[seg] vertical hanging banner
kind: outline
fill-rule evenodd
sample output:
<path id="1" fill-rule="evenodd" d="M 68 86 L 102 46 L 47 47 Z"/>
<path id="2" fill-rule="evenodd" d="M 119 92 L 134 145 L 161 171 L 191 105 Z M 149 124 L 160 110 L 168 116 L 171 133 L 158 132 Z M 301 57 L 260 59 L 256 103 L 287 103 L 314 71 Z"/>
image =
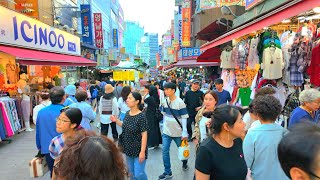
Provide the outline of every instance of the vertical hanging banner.
<path id="1" fill-rule="evenodd" d="M 88 44 L 93 45 L 92 25 L 91 18 L 91 8 L 89 4 L 82 4 L 81 6 L 80 4 L 81 13 L 82 29 L 82 33 L 83 43 L 84 43 Z"/>
<path id="2" fill-rule="evenodd" d="M 117 29 L 113 29 L 113 46 L 114 48 L 118 48 L 118 30 Z"/>
<path id="3" fill-rule="evenodd" d="M 191 45 L 190 39 L 191 31 L 191 1 L 189 0 L 184 0 L 182 6 L 182 47 L 190 47 Z"/>
<path id="4" fill-rule="evenodd" d="M 96 47 L 101 49 L 102 48 L 104 47 L 103 37 L 102 24 L 102 17 L 101 13 L 94 13 L 94 23 L 95 39 Z"/>

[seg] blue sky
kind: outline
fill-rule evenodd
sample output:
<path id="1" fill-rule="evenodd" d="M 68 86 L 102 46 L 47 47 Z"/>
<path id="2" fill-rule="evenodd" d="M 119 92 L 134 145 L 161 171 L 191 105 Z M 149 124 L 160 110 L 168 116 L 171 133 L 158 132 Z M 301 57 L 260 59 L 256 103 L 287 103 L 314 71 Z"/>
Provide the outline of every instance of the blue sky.
<path id="1" fill-rule="evenodd" d="M 174 17 L 174 10 L 177 9 L 174 5 L 176 0 L 119 0 L 120 3 L 124 12 L 125 20 L 139 21 L 141 25 L 145 27 L 145 32 L 155 33 L 159 33 L 159 38 L 163 34 L 168 30 L 169 30 L 171 25 L 171 21 Z"/>

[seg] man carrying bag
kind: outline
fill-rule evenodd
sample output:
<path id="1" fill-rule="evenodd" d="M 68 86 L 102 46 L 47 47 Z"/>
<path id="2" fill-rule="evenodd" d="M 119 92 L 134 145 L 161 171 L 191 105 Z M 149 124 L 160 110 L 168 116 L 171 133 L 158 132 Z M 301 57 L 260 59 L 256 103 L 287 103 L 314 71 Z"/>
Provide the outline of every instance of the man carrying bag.
<path id="1" fill-rule="evenodd" d="M 164 121 L 163 128 L 162 142 L 163 146 L 162 150 L 163 160 L 165 170 L 163 174 L 159 176 L 159 180 L 169 179 L 173 177 L 171 169 L 170 156 L 169 152 L 172 139 L 176 143 L 177 147 L 180 147 L 182 140 L 188 140 L 187 126 L 187 122 L 188 114 L 185 103 L 180 98 L 175 96 L 176 84 L 172 83 L 173 82 L 169 82 L 164 85 L 164 91 L 166 96 L 167 96 L 166 100 L 162 103 L 160 108 L 163 114 Z M 188 170 L 187 160 L 183 160 L 182 170 Z"/>

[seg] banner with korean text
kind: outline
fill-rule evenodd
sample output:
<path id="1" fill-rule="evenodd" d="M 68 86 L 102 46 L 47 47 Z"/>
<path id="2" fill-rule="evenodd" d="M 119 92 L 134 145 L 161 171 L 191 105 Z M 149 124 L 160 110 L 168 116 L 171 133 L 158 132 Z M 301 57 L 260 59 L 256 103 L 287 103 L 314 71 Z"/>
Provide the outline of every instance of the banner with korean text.
<path id="1" fill-rule="evenodd" d="M 96 47 L 100 49 L 104 47 L 103 37 L 102 24 L 102 14 L 100 13 L 96 13 L 92 14 L 94 15 L 94 25 L 95 37 L 95 41 Z"/>
<path id="2" fill-rule="evenodd" d="M 184 0 L 182 6 L 182 47 L 190 47 L 191 45 L 191 37 L 190 39 L 191 31 L 191 11 L 192 13 L 191 6 L 192 8 L 191 0 Z"/>
<path id="3" fill-rule="evenodd" d="M 81 5 L 80 6 L 81 12 L 82 30 L 82 34 L 83 43 L 84 43 L 88 44 L 93 45 L 92 25 L 91 16 L 91 8 L 89 4 L 83 4 Z"/>

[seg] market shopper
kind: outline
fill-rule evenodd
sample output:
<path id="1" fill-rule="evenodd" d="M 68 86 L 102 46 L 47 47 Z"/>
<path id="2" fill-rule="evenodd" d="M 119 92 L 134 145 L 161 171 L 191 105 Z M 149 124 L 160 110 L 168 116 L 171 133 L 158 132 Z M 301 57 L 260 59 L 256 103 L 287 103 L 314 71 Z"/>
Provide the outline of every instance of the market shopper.
<path id="1" fill-rule="evenodd" d="M 299 96 L 299 100 L 301 103 L 301 105 L 299 107 L 295 108 L 291 114 L 289 121 L 289 128 L 292 127 L 300 122 L 308 120 L 308 121 L 315 122 L 319 120 L 315 120 L 315 113 L 320 107 L 320 91 L 316 89 L 310 88 L 312 89 L 307 89 L 301 92 Z"/>
<path id="2" fill-rule="evenodd" d="M 161 134 L 160 130 L 159 121 L 156 117 L 155 114 L 156 114 L 156 110 L 159 109 L 160 100 L 158 94 L 157 89 L 155 86 L 151 85 L 149 86 L 148 87 L 148 95 L 149 95 L 144 101 L 145 104 L 147 104 L 147 106 L 145 110 L 146 117 L 148 125 L 148 148 L 157 148 L 162 142 Z"/>
<path id="3" fill-rule="evenodd" d="M 192 82 L 191 89 L 185 93 L 185 102 L 189 117 L 187 120 L 187 130 L 189 135 L 188 140 L 191 141 L 192 131 L 192 123 L 196 122 L 195 121 L 195 116 L 202 106 L 203 101 L 203 97 L 204 95 L 202 91 L 200 91 L 200 81 L 199 81 L 195 79 Z"/>
<path id="4" fill-rule="evenodd" d="M 244 139 L 243 146 L 243 150 L 244 156 L 247 166 L 252 172 L 252 177 L 254 180 L 277 179 L 285 180 L 288 179 L 285 174 L 281 168 L 276 151 L 279 143 L 283 137 L 287 132 L 283 127 L 275 123 L 276 119 L 280 115 L 282 108 L 280 101 L 276 98 L 272 96 L 260 96 L 255 98 L 253 102 L 253 108 L 254 114 L 258 117 L 261 124 L 248 132 Z"/>
<path id="5" fill-rule="evenodd" d="M 101 126 L 101 134 L 107 136 L 108 136 L 109 125 L 110 125 L 112 130 L 112 134 L 114 141 L 117 141 L 118 139 L 118 133 L 116 127 L 116 123 L 111 121 L 111 116 L 113 115 L 117 117 L 118 117 L 119 113 L 117 99 L 114 95 L 113 90 L 114 92 L 114 88 L 111 84 L 107 84 L 104 89 L 105 89 L 105 94 L 100 98 L 99 103 L 99 110 Z"/>
<path id="6" fill-rule="evenodd" d="M 123 121 L 125 116 L 126 112 L 130 110 L 130 109 L 127 104 L 126 101 L 128 96 L 131 92 L 131 90 L 130 86 L 126 86 L 122 88 L 121 95 L 117 102 L 118 107 L 120 111 L 119 119 L 122 121 Z"/>
<path id="7" fill-rule="evenodd" d="M 197 154 L 195 166 L 196 166 L 196 180 L 242 180 L 246 179 L 247 173 L 247 166 L 244 159 L 243 155 L 242 146 L 242 141 L 240 137 L 244 136 L 245 132 L 244 128 L 245 124 L 242 120 L 242 116 L 240 112 L 238 107 L 227 105 L 223 105 L 216 107 L 213 113 L 209 114 L 211 117 L 211 133 L 209 137 L 202 142 Z"/>
<path id="8" fill-rule="evenodd" d="M 51 103 L 49 96 L 49 90 L 47 89 L 42 89 L 40 93 L 41 103 L 34 107 L 33 112 L 33 121 L 36 126 L 37 115 L 38 117 L 38 112 L 45 107 L 50 105 Z"/>
<path id="9" fill-rule="evenodd" d="M 69 85 L 67 86 L 66 86 L 64 90 L 65 90 L 66 95 L 66 99 L 63 105 L 66 106 L 68 106 L 72 104 L 73 103 L 74 103 L 78 102 L 75 97 L 76 91 L 76 86 L 74 85 Z"/>
<path id="10" fill-rule="evenodd" d="M 123 122 L 119 120 L 115 115 L 111 116 L 111 121 L 122 127 L 122 132 L 120 141 L 122 148 L 123 146 L 123 151 L 126 156 L 127 165 L 129 173 L 130 179 L 132 180 L 136 179 L 141 180 L 148 180 L 147 175 L 145 171 L 146 160 L 148 156 L 147 141 L 147 131 L 148 127 L 146 118 L 145 113 L 140 110 L 139 107 L 142 101 L 141 95 L 137 92 L 131 92 L 127 99 L 127 103 L 130 110 L 126 113 L 125 118 Z"/>
<path id="11" fill-rule="evenodd" d="M 209 116 L 214 110 L 218 101 L 218 97 L 216 93 L 213 91 L 207 91 L 204 96 L 204 105 L 198 112 L 195 118 L 195 125 L 192 137 L 192 139 L 194 143 L 197 147 L 196 148 L 198 149 L 201 143 L 202 142 L 208 137 L 207 134 L 208 134 L 207 129 L 207 124 L 210 120 L 211 122 L 211 117 Z"/>
<path id="12" fill-rule="evenodd" d="M 278 146 L 277 153 L 278 151 L 278 156 L 281 166 L 287 177 L 293 180 L 309 180 L 320 179 L 320 166 L 319 162 L 320 152 L 320 127 L 312 122 L 306 121 L 300 123 L 293 127 L 289 133 L 283 137 Z"/>
<path id="13" fill-rule="evenodd" d="M 61 112 L 60 116 L 57 118 L 56 123 L 56 131 L 61 134 L 53 138 L 49 146 L 50 155 L 53 159 L 57 159 L 61 153 L 65 145 L 65 141 L 67 138 L 71 138 L 75 136 L 77 130 L 80 126 L 80 125 L 82 118 L 82 114 L 80 110 L 81 109 L 75 108 L 64 107 L 64 108 L 60 110 Z"/>
<path id="14" fill-rule="evenodd" d="M 160 101 L 160 105 L 161 104 L 164 102 L 165 98 L 164 92 L 161 88 L 160 90 L 160 85 L 161 83 L 156 82 L 155 81 L 154 86 L 157 88 Z"/>
<path id="15" fill-rule="evenodd" d="M 217 105 L 219 105 L 227 103 L 229 103 L 230 105 L 231 101 L 231 97 L 229 92 L 223 89 L 223 80 L 219 78 L 214 81 L 214 83 L 216 88 L 215 92 L 217 93 L 219 101 Z"/>
<path id="16" fill-rule="evenodd" d="M 64 107 L 63 104 L 65 100 L 65 92 L 63 88 L 58 86 L 59 87 L 54 87 L 50 90 L 49 94 L 52 104 L 40 110 L 36 121 L 36 142 L 37 148 L 41 151 L 40 153 L 45 156 L 46 160 L 47 163 L 52 177 L 52 173 L 54 161 L 50 155 L 49 149 L 48 148 L 50 143 L 52 139 L 60 134 L 56 130 L 56 120 L 59 116 L 60 114 L 60 110 Z"/>
<path id="17" fill-rule="evenodd" d="M 159 179 L 169 179 L 173 177 L 170 160 L 170 146 L 173 139 L 176 144 L 178 148 L 181 144 L 182 140 L 187 140 L 188 136 L 187 129 L 187 122 L 188 114 L 185 103 L 180 98 L 175 95 L 176 84 L 169 82 L 164 85 L 164 91 L 167 98 L 165 98 L 165 102 L 162 103 L 160 108 L 163 114 L 164 121 L 163 125 L 162 144 L 163 142 L 162 152 L 164 168 L 165 168 L 164 173 L 159 176 Z M 182 170 L 188 170 L 187 160 L 184 160 L 182 166 Z M 177 118 L 176 120 L 175 115 Z"/>
<path id="18" fill-rule="evenodd" d="M 87 131 L 81 130 L 76 132 L 75 138 L 68 138 L 65 143 L 65 147 L 60 156 L 55 162 L 54 171 L 57 180 L 64 179 L 83 179 L 98 180 L 102 179 L 119 180 L 126 180 L 127 176 L 126 169 L 123 158 L 121 153 L 113 142 L 108 138 L 104 136 L 99 136 L 91 131 Z"/>
<path id="19" fill-rule="evenodd" d="M 76 100 L 77 98 L 77 103 L 74 103 L 69 106 L 70 107 L 77 108 L 81 110 L 82 116 L 81 127 L 87 130 L 92 130 L 91 125 L 90 123 L 94 121 L 96 117 L 96 114 L 90 105 L 86 101 L 87 97 L 87 93 L 84 91 L 78 91 L 75 95 Z"/>
<path id="20" fill-rule="evenodd" d="M 117 100 L 121 97 L 121 93 L 123 88 L 123 81 L 118 81 L 116 85 L 115 84 L 114 94 L 117 99 Z"/>

